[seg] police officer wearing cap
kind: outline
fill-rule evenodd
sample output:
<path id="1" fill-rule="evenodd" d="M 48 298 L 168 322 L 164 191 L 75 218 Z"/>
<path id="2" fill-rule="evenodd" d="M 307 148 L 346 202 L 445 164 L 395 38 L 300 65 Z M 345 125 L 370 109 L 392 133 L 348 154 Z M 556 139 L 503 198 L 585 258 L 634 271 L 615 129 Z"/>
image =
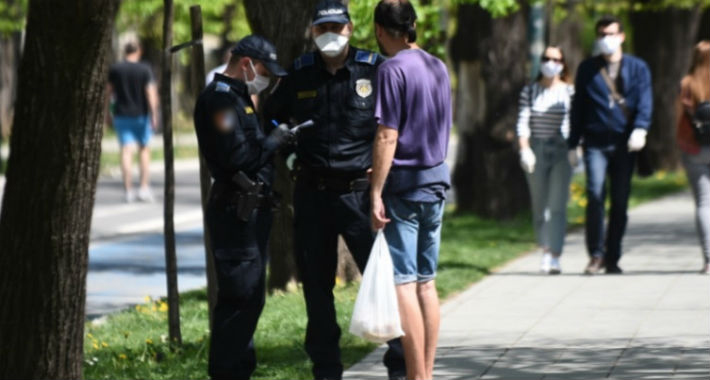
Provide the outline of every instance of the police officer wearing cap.
<path id="1" fill-rule="evenodd" d="M 281 122 L 300 123 L 313 119 L 314 126 L 302 129 L 297 136 L 296 159 L 293 170 L 296 181 L 294 195 L 295 250 L 300 279 L 303 285 L 308 317 L 305 348 L 313 363 L 312 373 L 316 379 L 341 379 L 343 370 L 339 345 L 341 330 L 337 323 L 333 294 L 337 265 L 338 235 L 342 235 L 360 270 L 364 270 L 374 239 L 369 224 L 369 201 L 367 172 L 371 165 L 372 145 L 377 125 L 374 115 L 374 85 L 377 67 L 384 59 L 374 52 L 358 49 L 348 44 L 353 28 L 347 9 L 340 1 L 321 1 L 315 8 L 311 31 L 318 50 L 297 58 L 287 76 L 265 106 L 265 117 Z M 391 341 L 384 359 L 390 378 L 403 378 L 406 373 L 400 340 Z"/>
<path id="2" fill-rule="evenodd" d="M 252 338 L 265 301 L 265 281 L 266 247 L 271 221 L 270 189 L 272 182 L 272 158 L 274 153 L 293 139 L 286 127 L 274 128 L 266 134 L 261 129 L 250 95 L 257 94 L 270 85 L 270 76 L 281 77 L 287 74 L 277 63 L 275 47 L 264 38 L 252 35 L 244 38 L 236 45 L 224 74 L 216 74 L 214 79 L 198 97 L 194 114 L 195 127 L 200 148 L 214 181 L 206 210 L 206 224 L 211 241 L 218 282 L 217 302 L 213 312 L 208 372 L 212 379 L 249 379 L 256 366 L 256 359 Z"/>

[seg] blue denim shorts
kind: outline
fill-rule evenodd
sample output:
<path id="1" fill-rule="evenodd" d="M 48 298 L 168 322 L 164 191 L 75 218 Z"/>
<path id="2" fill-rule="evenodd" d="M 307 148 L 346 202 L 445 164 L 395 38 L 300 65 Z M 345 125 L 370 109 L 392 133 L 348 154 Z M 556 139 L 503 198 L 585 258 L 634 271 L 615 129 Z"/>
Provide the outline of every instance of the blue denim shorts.
<path id="1" fill-rule="evenodd" d="M 384 227 L 384 233 L 387 240 L 394 266 L 395 282 L 398 285 L 413 282 L 426 282 L 435 279 L 437 269 L 440 243 L 441 224 L 444 208 L 444 201 L 436 202 L 418 202 L 410 201 L 396 197 L 385 197 L 383 200 L 385 205 L 387 217 L 392 220 Z"/>
<path id="2" fill-rule="evenodd" d="M 113 121 L 114 127 L 121 146 L 138 143 L 142 147 L 147 146 L 152 135 L 152 131 L 150 125 L 150 118 L 147 116 L 130 117 L 126 116 L 114 116 Z"/>

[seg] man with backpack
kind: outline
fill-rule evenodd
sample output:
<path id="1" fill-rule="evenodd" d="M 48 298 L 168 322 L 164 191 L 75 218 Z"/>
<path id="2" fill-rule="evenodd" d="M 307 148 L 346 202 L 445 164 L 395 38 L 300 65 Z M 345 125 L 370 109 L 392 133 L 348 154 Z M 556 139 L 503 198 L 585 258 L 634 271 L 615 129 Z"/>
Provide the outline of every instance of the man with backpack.
<path id="1" fill-rule="evenodd" d="M 647 132 L 650 126 L 652 110 L 652 91 L 650 70 L 644 61 L 636 57 L 623 53 L 622 46 L 625 36 L 620 20 L 612 16 L 605 16 L 596 23 L 597 45 L 600 55 L 587 59 L 580 64 L 575 82 L 575 94 L 572 102 L 570 135 L 568 142 L 570 162 L 574 168 L 578 162 L 577 147 L 582 140 L 587 182 L 586 243 L 590 261 L 585 270 L 585 274 L 594 274 L 605 268 L 606 274 L 621 274 L 622 270 L 618 265 L 622 252 L 621 243 L 626 228 L 628 200 L 631 188 L 631 181 L 637 152 L 645 146 Z M 611 205 L 608 229 L 605 235 L 604 229 L 606 188 L 607 175 L 610 181 Z"/>

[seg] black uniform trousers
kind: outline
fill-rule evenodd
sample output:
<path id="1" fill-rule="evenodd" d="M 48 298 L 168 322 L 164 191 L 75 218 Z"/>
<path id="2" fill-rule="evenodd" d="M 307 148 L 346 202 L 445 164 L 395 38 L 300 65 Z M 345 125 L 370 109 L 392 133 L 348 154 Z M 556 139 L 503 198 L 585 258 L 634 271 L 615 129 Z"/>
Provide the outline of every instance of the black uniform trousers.
<path id="1" fill-rule="evenodd" d="M 216 269 L 218 286 L 217 302 L 213 311 L 213 324 L 211 335 L 208 372 L 212 379 L 229 379 L 234 380 L 249 379 L 256 366 L 256 356 L 252 338 L 265 302 L 265 271 L 267 256 L 266 248 L 271 222 L 271 211 L 268 207 L 255 209 L 249 221 L 244 223 L 238 219 L 235 205 L 226 205 L 211 197 L 207 207 L 206 220 Z"/>
<path id="2" fill-rule="evenodd" d="M 320 190 L 308 183 L 297 180 L 294 195 L 295 250 L 297 263 L 305 297 L 308 319 L 306 334 L 305 348 L 313 363 L 312 373 L 316 379 L 323 378 L 341 379 L 343 370 L 339 344 L 341 330 L 337 323 L 333 292 L 337 267 L 337 250 L 338 234 L 342 235 L 361 272 L 364 270 L 374 239 L 370 226 L 369 207 L 369 195 L 367 191 L 336 192 Z M 401 342 L 398 338 L 387 343 L 391 346 L 383 358 L 390 376 L 404 376 L 406 372 Z"/>

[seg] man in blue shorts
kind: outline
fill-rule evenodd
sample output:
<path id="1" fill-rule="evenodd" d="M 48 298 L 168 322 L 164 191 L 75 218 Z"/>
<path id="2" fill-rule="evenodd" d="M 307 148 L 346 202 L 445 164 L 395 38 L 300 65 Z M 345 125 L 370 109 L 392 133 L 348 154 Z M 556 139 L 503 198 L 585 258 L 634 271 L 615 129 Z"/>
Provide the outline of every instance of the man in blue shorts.
<path id="1" fill-rule="evenodd" d="M 438 262 L 441 225 L 446 191 L 450 186 L 449 170 L 445 162 L 452 119 L 450 82 L 446 66 L 441 60 L 420 49 L 416 44 L 415 11 L 411 3 L 405 0 L 383 0 L 377 5 L 374 16 L 377 42 L 384 54 L 391 57 L 379 66 L 376 85 L 375 115 L 378 125 L 373 152 L 373 166 L 371 192 L 371 216 L 373 230 L 383 229 L 392 255 L 400 315 L 405 334 L 402 338 L 408 379 L 431 379 L 439 329 L 439 302 L 434 281 Z"/>
<path id="2" fill-rule="evenodd" d="M 152 132 L 157 126 L 157 120 L 158 97 L 154 78 L 149 65 L 139 62 L 143 51 L 137 42 L 128 42 L 124 48 L 125 60 L 112 65 L 109 72 L 109 80 L 107 85 L 106 108 L 105 112 L 107 124 L 114 126 L 121 148 L 121 167 L 124 184 L 126 202 L 132 202 L 137 199 L 146 202 L 153 202 L 153 196 L 149 186 L 149 171 L 150 157 L 149 144 Z M 131 168 L 136 145 L 139 149 L 140 173 L 140 187 L 138 192 L 133 191 Z M 113 121 L 107 109 L 112 97 L 114 102 L 113 113 Z"/>

